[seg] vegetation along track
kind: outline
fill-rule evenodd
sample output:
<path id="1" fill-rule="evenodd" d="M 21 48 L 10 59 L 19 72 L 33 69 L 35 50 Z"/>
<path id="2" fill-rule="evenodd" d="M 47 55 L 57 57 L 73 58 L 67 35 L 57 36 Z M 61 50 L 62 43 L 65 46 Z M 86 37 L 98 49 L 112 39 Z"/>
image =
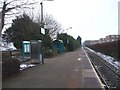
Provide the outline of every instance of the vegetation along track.
<path id="1" fill-rule="evenodd" d="M 119 88 L 120 88 L 120 74 L 118 73 L 113 69 L 111 68 L 113 67 L 109 66 L 110 65 L 104 62 L 105 60 L 100 57 L 91 51 L 86 48 L 85 49 L 85 50 L 90 58 L 91 61 L 95 68 L 99 73 L 97 74 L 101 74 L 99 75 L 101 79 L 102 78 L 105 83 L 106 84 L 108 89 Z"/>

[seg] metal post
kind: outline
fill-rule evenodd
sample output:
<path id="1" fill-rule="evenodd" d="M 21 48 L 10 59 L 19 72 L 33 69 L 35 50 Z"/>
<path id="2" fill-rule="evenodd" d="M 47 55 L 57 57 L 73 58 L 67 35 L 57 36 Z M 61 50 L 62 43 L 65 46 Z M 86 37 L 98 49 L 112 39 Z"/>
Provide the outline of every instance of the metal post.
<path id="1" fill-rule="evenodd" d="M 43 2 L 39 3 L 41 4 L 41 31 L 43 27 L 44 30 L 43 16 Z M 41 48 L 42 54 L 42 64 L 44 64 L 44 55 L 43 42 L 43 34 L 42 37 L 42 50 Z"/>
<path id="2" fill-rule="evenodd" d="M 41 26 L 40 24 L 41 28 L 40 30 L 43 28 L 44 29 L 43 16 L 43 2 L 39 3 L 41 4 Z M 44 46 L 43 41 L 43 37 L 44 33 L 42 36 L 42 64 L 44 64 L 44 53 L 43 44 Z M 48 1 L 52 1 L 54 0 L 50 0 Z"/>
<path id="3" fill-rule="evenodd" d="M 24 63 L 24 43 L 22 41 L 22 63 Z"/>
<path id="4" fill-rule="evenodd" d="M 43 2 L 39 3 L 41 4 L 41 27 L 44 28 L 43 21 Z"/>

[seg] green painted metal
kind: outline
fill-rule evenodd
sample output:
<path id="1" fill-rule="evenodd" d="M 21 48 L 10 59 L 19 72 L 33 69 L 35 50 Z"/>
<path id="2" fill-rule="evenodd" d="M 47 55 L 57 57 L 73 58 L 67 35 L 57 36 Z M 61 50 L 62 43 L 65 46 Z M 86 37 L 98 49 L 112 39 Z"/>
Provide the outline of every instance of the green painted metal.
<path id="1" fill-rule="evenodd" d="M 23 41 L 22 44 L 22 63 L 24 63 L 25 57 L 26 55 L 27 57 L 30 53 L 30 41 Z"/>

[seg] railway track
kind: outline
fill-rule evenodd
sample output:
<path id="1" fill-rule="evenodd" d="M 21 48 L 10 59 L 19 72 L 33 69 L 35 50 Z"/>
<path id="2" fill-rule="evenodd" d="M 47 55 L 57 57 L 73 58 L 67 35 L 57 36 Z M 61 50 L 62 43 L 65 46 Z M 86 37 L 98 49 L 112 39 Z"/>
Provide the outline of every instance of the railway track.
<path id="1" fill-rule="evenodd" d="M 117 71 L 110 66 L 110 65 L 105 62 L 105 60 L 100 57 L 88 49 L 86 48 L 84 48 L 90 58 L 90 59 L 92 63 L 100 78 L 103 83 L 104 85 L 105 83 L 105 88 L 108 90 L 110 90 L 114 88 L 119 88 L 120 90 L 120 73 L 116 72 Z"/>

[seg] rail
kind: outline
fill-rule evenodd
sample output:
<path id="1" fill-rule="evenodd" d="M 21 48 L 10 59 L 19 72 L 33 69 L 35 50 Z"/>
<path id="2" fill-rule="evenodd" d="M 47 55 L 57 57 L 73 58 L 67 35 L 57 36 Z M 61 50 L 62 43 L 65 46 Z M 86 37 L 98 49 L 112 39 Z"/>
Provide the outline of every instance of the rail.
<path id="1" fill-rule="evenodd" d="M 86 48 L 83 49 L 85 49 L 87 53 L 90 58 L 91 62 L 93 65 L 101 80 L 105 85 L 105 88 L 108 90 L 110 90 L 112 88 L 120 88 L 119 82 L 120 80 L 120 76 L 118 72 L 117 72 L 113 69 L 106 63 L 105 64 L 104 60 L 97 55 Z"/>

